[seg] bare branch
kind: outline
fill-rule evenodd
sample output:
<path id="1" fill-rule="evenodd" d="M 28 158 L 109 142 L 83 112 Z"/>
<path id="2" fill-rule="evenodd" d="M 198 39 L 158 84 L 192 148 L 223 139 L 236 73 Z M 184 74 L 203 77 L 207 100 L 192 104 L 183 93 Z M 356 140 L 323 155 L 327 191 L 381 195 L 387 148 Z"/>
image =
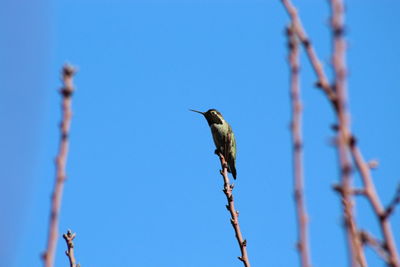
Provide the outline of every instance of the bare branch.
<path id="1" fill-rule="evenodd" d="M 238 257 L 239 260 L 242 261 L 245 267 L 250 267 L 250 263 L 248 258 L 247 249 L 247 241 L 243 237 L 241 232 L 238 218 L 239 214 L 239 211 L 235 210 L 234 201 L 232 192 L 234 185 L 230 183 L 228 175 L 228 165 L 224 157 L 221 153 L 216 153 L 219 157 L 222 169 L 220 173 L 224 180 L 224 187 L 223 191 L 226 196 L 228 203 L 226 207 L 230 213 L 231 217 L 230 221 L 234 229 L 236 238 L 238 242 L 241 252 L 241 257 Z"/>
<path id="2" fill-rule="evenodd" d="M 367 163 L 364 159 L 357 144 L 355 136 L 351 133 L 349 127 L 347 134 L 348 141 L 346 145 L 350 147 L 351 156 L 359 172 L 364 185 L 364 189 L 358 191 L 367 197 L 378 219 L 383 237 L 385 246 L 389 259 L 389 265 L 393 267 L 400 267 L 399 258 L 396 247 L 388 216 L 385 216 L 386 213 L 382 205 L 375 188 L 371 174 L 370 169 L 377 167 L 377 162 Z M 327 81 L 326 76 L 318 59 L 313 49 L 310 49 L 311 43 L 307 41 L 307 36 L 301 24 L 296 8 L 291 4 L 290 0 L 281 0 L 291 18 L 292 22 L 296 25 L 296 32 L 306 50 L 309 60 L 314 69 L 319 81 Z M 319 82 L 326 96 L 330 101 L 336 112 L 338 115 L 338 105 L 336 93 L 333 89 L 329 90 L 326 86 L 325 82 Z M 343 27 L 334 30 L 334 35 L 343 35 Z"/>
<path id="3" fill-rule="evenodd" d="M 75 70 L 71 65 L 64 65 L 62 72 L 62 78 L 64 85 L 60 92 L 62 96 L 62 118 L 60 128 L 61 132 L 59 150 L 58 154 L 55 161 L 56 167 L 56 177 L 53 194 L 52 195 L 51 210 L 48 235 L 47 248 L 43 255 L 44 265 L 46 267 L 53 267 L 55 258 L 55 254 L 58 237 L 58 230 L 59 218 L 64 182 L 66 178 L 66 167 L 69 143 L 69 132 L 72 114 L 71 107 L 71 100 L 74 90 L 73 81 L 73 77 Z"/>
<path id="4" fill-rule="evenodd" d="M 300 88 L 299 73 L 300 69 L 299 56 L 299 50 L 297 38 L 292 24 L 287 30 L 289 53 L 290 77 L 291 83 L 290 96 L 291 94 L 292 116 L 291 128 L 293 148 L 294 192 L 296 205 L 298 228 L 298 243 L 297 247 L 299 252 L 301 264 L 302 267 L 311 267 L 311 262 L 309 254 L 308 235 L 307 221 L 308 221 L 306 206 L 304 200 L 303 153 L 302 145 L 303 145 L 301 125 L 302 117 L 302 105 L 300 97 Z"/>
<path id="5" fill-rule="evenodd" d="M 69 259 L 70 265 L 70 267 L 80 267 L 80 265 L 78 264 L 76 264 L 76 262 L 74 254 L 74 245 L 73 241 L 76 235 L 74 232 L 73 234 L 71 230 L 68 230 L 67 233 L 63 234 L 63 237 L 67 244 L 67 251 L 65 251 L 66 254 Z"/>

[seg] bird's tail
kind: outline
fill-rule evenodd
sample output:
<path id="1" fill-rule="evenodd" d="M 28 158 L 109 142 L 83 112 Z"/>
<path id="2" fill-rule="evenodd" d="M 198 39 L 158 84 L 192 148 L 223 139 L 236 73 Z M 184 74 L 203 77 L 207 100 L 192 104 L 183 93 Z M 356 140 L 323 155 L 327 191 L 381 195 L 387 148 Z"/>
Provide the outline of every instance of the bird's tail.
<path id="1" fill-rule="evenodd" d="M 234 159 L 230 158 L 232 159 L 229 159 L 228 164 L 229 167 L 228 170 L 231 174 L 232 173 L 233 178 L 236 179 L 237 171 L 236 173 L 235 163 Z"/>

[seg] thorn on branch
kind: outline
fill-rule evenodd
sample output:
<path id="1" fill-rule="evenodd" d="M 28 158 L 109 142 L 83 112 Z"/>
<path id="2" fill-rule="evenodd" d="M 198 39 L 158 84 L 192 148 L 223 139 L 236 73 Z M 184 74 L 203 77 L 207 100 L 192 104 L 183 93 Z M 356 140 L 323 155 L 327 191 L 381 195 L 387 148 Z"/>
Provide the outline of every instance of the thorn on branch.
<path id="1" fill-rule="evenodd" d="M 318 81 L 315 82 L 314 86 L 319 89 L 322 89 L 323 87 L 323 86 L 322 82 L 318 80 Z"/>
<path id="2" fill-rule="evenodd" d="M 69 64 L 65 64 L 63 67 L 62 73 L 63 77 L 63 78 L 70 77 L 74 75 L 76 71 L 74 67 L 73 66 Z"/>
<path id="3" fill-rule="evenodd" d="M 343 189 L 342 185 L 338 184 L 334 184 L 333 186 L 332 184 L 332 189 L 338 193 L 342 194 L 343 193 Z"/>
<path id="4" fill-rule="evenodd" d="M 73 94 L 73 90 L 72 92 L 69 88 L 65 87 L 61 89 L 60 93 L 61 93 L 63 97 L 68 98 L 70 98 Z"/>
<path id="5" fill-rule="evenodd" d="M 67 133 L 62 133 L 61 135 L 61 139 L 65 141 L 67 138 L 68 140 L 69 134 Z"/>
<path id="6" fill-rule="evenodd" d="M 44 251 L 41 255 L 42 260 L 45 261 L 46 261 L 47 257 L 47 253 L 45 252 Z"/>
<path id="7" fill-rule="evenodd" d="M 377 160 L 370 160 L 367 164 L 369 165 L 367 166 L 371 169 L 375 169 L 378 168 L 379 164 L 379 161 Z"/>
<path id="8" fill-rule="evenodd" d="M 356 137 L 352 135 L 351 137 L 350 135 L 349 142 L 350 147 L 355 147 L 357 143 L 357 141 Z"/>
<path id="9" fill-rule="evenodd" d="M 333 124 L 332 123 L 331 128 L 333 131 L 338 131 L 339 129 L 339 128 L 338 124 Z"/>
<path id="10" fill-rule="evenodd" d="M 351 174 L 352 170 L 352 168 L 349 164 L 345 164 L 342 168 L 342 171 L 343 175 L 347 175 L 346 176 Z"/>
<path id="11" fill-rule="evenodd" d="M 311 41 L 310 40 L 306 38 L 306 39 L 303 40 L 302 43 L 306 50 L 307 49 L 311 46 Z"/>
<path id="12" fill-rule="evenodd" d="M 345 32 L 344 27 L 336 27 L 333 29 L 333 33 L 335 37 L 342 37 L 340 36 L 344 35 Z"/>
<path id="13" fill-rule="evenodd" d="M 294 145 L 294 150 L 301 150 L 302 148 L 303 147 L 301 142 L 295 142 Z"/>
<path id="14" fill-rule="evenodd" d="M 301 252 L 303 251 L 303 246 L 301 242 L 296 242 L 296 249 Z"/>

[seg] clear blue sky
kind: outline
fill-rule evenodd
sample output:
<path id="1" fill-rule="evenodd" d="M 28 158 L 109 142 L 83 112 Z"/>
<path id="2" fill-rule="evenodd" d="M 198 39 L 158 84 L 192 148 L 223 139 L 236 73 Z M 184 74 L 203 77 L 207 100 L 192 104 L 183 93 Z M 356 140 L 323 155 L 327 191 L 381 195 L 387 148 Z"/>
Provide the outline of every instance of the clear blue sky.
<path id="1" fill-rule="evenodd" d="M 0 265 L 10 267 L 41 266 L 39 255 L 46 246 L 50 197 L 54 179 L 54 157 L 58 149 L 59 97 L 59 71 L 63 63 L 70 62 L 80 68 L 75 80 L 76 90 L 73 101 L 74 114 L 71 131 L 71 144 L 60 226 L 62 232 L 69 228 L 76 232 L 76 257 L 83 267 L 136 266 L 159 267 L 242 266 L 236 257 L 240 255 L 226 209 L 218 163 L 206 121 L 187 108 L 203 110 L 217 107 L 231 124 L 237 137 L 238 153 L 237 165 L 238 177 L 234 193 L 244 236 L 248 241 L 248 253 L 253 266 L 287 267 L 297 265 L 298 259 L 295 249 L 296 229 L 292 191 L 291 146 L 288 128 L 290 117 L 286 39 L 283 33 L 289 19 L 279 1 L 254 0 L 134 1 L 79 0 L 39 1 L 6 0 L 0 11 L 0 117 L 2 133 L 0 140 L 0 206 L 1 226 Z M 378 159 L 381 165 L 374 173 L 378 191 L 385 203 L 389 203 L 400 177 L 399 167 L 400 63 L 400 2 L 392 0 L 378 1 L 348 1 L 349 89 L 353 128 L 367 159 Z M 306 194 L 310 220 L 313 265 L 328 267 L 346 266 L 346 250 L 339 198 L 330 188 L 338 179 L 335 149 L 328 144 L 334 133 L 329 129 L 334 120 L 330 107 L 321 92 L 313 88 L 315 77 L 303 55 L 302 80 L 304 115 Z M 325 66 L 329 68 L 330 53 L 329 10 L 325 1 L 296 1 L 305 25 Z M 358 223 L 378 236 L 379 230 L 366 201 L 357 199 Z M 68 266 L 63 239 L 58 244 L 56 266 Z M 397 242 L 400 246 L 400 211 L 392 219 Z M 373 253 L 367 249 L 370 266 L 382 266 Z"/>

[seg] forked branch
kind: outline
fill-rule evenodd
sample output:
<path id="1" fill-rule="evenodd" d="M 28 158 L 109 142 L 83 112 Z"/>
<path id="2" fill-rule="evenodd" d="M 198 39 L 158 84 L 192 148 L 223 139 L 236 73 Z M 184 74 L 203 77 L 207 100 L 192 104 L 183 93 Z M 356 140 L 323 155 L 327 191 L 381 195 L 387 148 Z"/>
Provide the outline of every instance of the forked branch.
<path id="1" fill-rule="evenodd" d="M 67 250 L 65 252 L 68 258 L 70 263 L 70 267 L 80 267 L 80 265 L 76 263 L 76 261 L 74 253 L 74 245 L 73 241 L 76 235 L 74 232 L 73 234 L 71 230 L 68 230 L 67 233 L 63 234 L 63 237 L 66 242 L 67 246 Z"/>

